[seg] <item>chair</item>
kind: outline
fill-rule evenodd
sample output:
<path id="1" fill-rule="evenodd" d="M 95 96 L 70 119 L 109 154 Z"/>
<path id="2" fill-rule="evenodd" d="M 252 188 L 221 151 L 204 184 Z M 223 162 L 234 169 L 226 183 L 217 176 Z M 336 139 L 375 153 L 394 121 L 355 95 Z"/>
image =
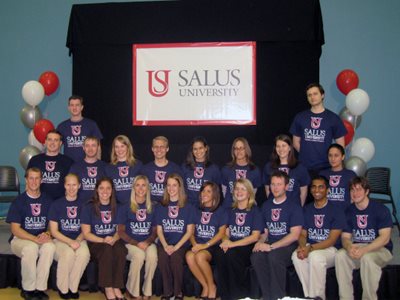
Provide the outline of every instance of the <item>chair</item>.
<path id="1" fill-rule="evenodd" d="M 10 166 L 0 166 L 0 203 L 5 203 L 12 202 L 19 194 L 20 196 L 20 183 L 17 171 L 14 167 Z M 14 192 L 16 193 L 12 195 L 6 194 L 8 195 L 3 195 L 3 192 Z"/>
<path id="2" fill-rule="evenodd" d="M 390 183 L 390 168 L 382 167 L 372 167 L 367 169 L 365 175 L 369 182 L 371 189 L 370 187 L 369 199 L 373 201 L 379 202 L 385 204 L 390 204 L 392 207 L 392 214 L 394 218 L 394 225 L 397 225 L 400 235 L 400 226 L 399 221 L 397 217 L 397 211 L 394 200 L 392 195 Z M 371 194 L 375 194 L 372 197 Z M 385 195 L 387 197 L 381 197 Z"/>

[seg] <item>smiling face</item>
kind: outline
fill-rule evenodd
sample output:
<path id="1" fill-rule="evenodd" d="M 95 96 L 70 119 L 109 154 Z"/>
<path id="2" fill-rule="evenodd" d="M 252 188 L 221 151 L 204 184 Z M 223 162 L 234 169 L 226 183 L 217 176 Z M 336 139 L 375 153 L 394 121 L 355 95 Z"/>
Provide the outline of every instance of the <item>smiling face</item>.
<path id="1" fill-rule="evenodd" d="M 41 173 L 40 171 L 38 172 L 31 170 L 29 170 L 27 175 L 25 179 L 26 185 L 26 191 L 30 194 L 35 194 L 39 192 L 40 192 L 40 187 L 42 176 L 41 178 Z"/>
<path id="2" fill-rule="evenodd" d="M 101 204 L 109 204 L 112 193 L 112 186 L 110 182 L 106 181 L 102 181 L 99 185 L 97 189 L 97 191 L 99 198 Z"/>
<path id="3" fill-rule="evenodd" d="M 275 148 L 276 152 L 278 155 L 281 161 L 283 160 L 287 161 L 290 151 L 290 147 L 286 142 L 281 140 L 277 140 L 276 143 Z"/>
<path id="4" fill-rule="evenodd" d="M 312 179 L 311 187 L 310 191 L 313 197 L 315 202 L 319 202 L 321 201 L 323 202 L 327 200 L 327 197 L 329 189 L 328 188 L 325 181 L 321 179 L 314 179 L 313 181 Z"/>
<path id="5" fill-rule="evenodd" d="M 116 140 L 114 144 L 114 150 L 118 161 L 126 161 L 127 157 L 128 149 L 127 145 L 117 140 Z"/>
<path id="6" fill-rule="evenodd" d="M 272 176 L 271 179 L 271 183 L 270 185 L 271 191 L 275 199 L 280 200 L 284 200 L 282 199 L 286 198 L 286 194 L 287 186 L 288 186 L 285 182 L 285 178 L 283 177 Z"/>
<path id="7" fill-rule="evenodd" d="M 80 187 L 80 184 L 76 176 L 72 176 L 70 175 L 65 177 L 65 181 L 64 185 L 65 189 L 66 192 L 65 192 L 67 199 L 76 199 L 77 197 L 78 191 Z"/>
<path id="8" fill-rule="evenodd" d="M 146 194 L 148 190 L 148 187 L 146 181 L 143 179 L 138 179 L 135 183 L 133 187 L 133 188 L 135 195 L 136 202 L 141 203 L 143 203 L 146 199 Z"/>
<path id="9" fill-rule="evenodd" d="M 248 201 L 249 201 L 250 195 L 250 194 L 245 185 L 241 183 L 236 183 L 233 191 L 234 197 L 238 203 L 242 203 Z"/>
<path id="10" fill-rule="evenodd" d="M 368 199 L 369 190 L 364 189 L 361 185 L 362 184 L 356 184 L 350 187 L 350 194 L 352 202 L 356 204 L 357 205 L 361 205 L 365 202 L 369 200 Z"/>
<path id="11" fill-rule="evenodd" d="M 78 118 L 82 117 L 82 111 L 84 107 L 81 102 L 80 99 L 72 99 L 69 101 L 68 108 L 68 109 L 72 118 Z"/>
<path id="12" fill-rule="evenodd" d="M 95 159 L 97 156 L 99 145 L 97 141 L 93 139 L 86 138 L 83 145 L 83 149 L 87 158 L 91 159 Z"/>
<path id="13" fill-rule="evenodd" d="M 179 200 L 179 191 L 180 187 L 179 183 L 176 179 L 172 178 L 168 178 L 167 183 L 167 193 L 169 194 L 170 200 L 174 202 L 178 200 Z"/>
<path id="14" fill-rule="evenodd" d="M 206 158 L 206 154 L 208 150 L 208 146 L 207 148 L 202 142 L 196 142 L 193 144 L 192 151 L 192 152 L 196 162 L 204 162 Z"/>
<path id="15" fill-rule="evenodd" d="M 50 155 L 57 155 L 60 151 L 62 144 L 61 136 L 57 133 L 48 133 L 45 141 L 46 151 L 47 154 Z"/>
<path id="16" fill-rule="evenodd" d="M 241 141 L 239 140 L 235 142 L 233 150 L 236 161 L 237 162 L 247 162 L 246 148 L 244 143 Z"/>
<path id="17" fill-rule="evenodd" d="M 169 151 L 168 143 L 163 140 L 157 139 L 158 140 L 154 140 L 152 146 L 152 151 L 154 155 L 155 159 L 159 160 L 164 159 L 166 159 L 167 152 Z"/>
<path id="18" fill-rule="evenodd" d="M 345 159 L 345 155 L 343 155 L 341 151 L 337 148 L 332 147 L 332 148 L 329 149 L 328 155 L 328 159 L 331 166 L 332 170 L 337 171 L 339 171 L 343 169 L 343 160 Z"/>
<path id="19" fill-rule="evenodd" d="M 203 206 L 206 207 L 212 207 L 213 205 L 213 199 L 214 197 L 212 188 L 210 185 L 206 185 L 203 189 L 200 194 L 200 200 Z"/>

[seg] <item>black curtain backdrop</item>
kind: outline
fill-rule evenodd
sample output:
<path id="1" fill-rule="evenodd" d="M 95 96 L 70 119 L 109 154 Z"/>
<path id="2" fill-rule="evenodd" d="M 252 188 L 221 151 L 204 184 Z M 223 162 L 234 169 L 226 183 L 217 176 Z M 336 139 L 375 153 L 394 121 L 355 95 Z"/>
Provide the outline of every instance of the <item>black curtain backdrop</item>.
<path id="1" fill-rule="evenodd" d="M 211 146 L 211 156 L 213 161 L 221 165 L 230 160 L 230 149 L 233 139 L 239 136 L 247 137 L 252 147 L 254 160 L 261 169 L 269 157 L 274 137 L 281 133 L 287 133 L 294 115 L 308 106 L 305 94 L 306 84 L 319 81 L 319 60 L 324 39 L 320 5 L 318 0 L 198 0 L 196 1 L 173 1 L 93 4 L 73 5 L 68 30 L 67 45 L 73 57 L 73 94 L 83 95 L 85 101 L 84 115 L 97 121 L 104 135 L 103 146 L 103 159 L 108 162 L 111 142 L 116 135 L 125 134 L 131 138 L 139 158 L 144 162 L 152 161 L 151 144 L 152 138 L 158 135 L 166 135 L 170 141 L 169 158 L 179 164 L 183 161 L 192 138 L 197 135 L 205 135 Z M 164 126 L 142 127 L 132 125 L 132 43 L 212 42 L 257 41 L 257 126 Z"/>

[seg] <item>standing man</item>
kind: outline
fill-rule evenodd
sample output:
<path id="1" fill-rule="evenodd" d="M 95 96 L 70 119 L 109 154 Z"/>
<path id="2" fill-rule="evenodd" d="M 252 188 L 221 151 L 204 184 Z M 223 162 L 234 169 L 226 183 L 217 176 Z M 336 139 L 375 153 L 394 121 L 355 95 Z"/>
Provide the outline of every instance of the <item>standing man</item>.
<path id="1" fill-rule="evenodd" d="M 309 171 L 312 178 L 319 173 L 319 171 L 328 168 L 329 164 L 327 156 L 328 147 L 334 139 L 336 143 L 345 146 L 344 137 L 347 133 L 342 121 L 338 115 L 325 108 L 323 102 L 325 94 L 323 87 L 317 83 L 312 83 L 306 87 L 307 99 L 311 106 L 311 109 L 298 113 L 295 118 L 290 128 L 290 132 L 293 136 L 293 146 L 299 153 L 299 159 L 306 167 Z"/>
<path id="2" fill-rule="evenodd" d="M 37 155 L 31 158 L 28 164 L 28 169 L 34 167 L 40 169 L 42 173 L 42 179 L 40 188 L 42 192 L 44 192 L 54 200 L 64 196 L 65 192 L 64 183 L 64 179 L 73 163 L 72 159 L 60 153 L 60 151 L 62 144 L 62 136 L 60 132 L 56 130 L 52 130 L 47 133 L 45 142 L 46 152 Z"/>
<path id="3" fill-rule="evenodd" d="M 291 256 L 296 247 L 296 243 L 301 232 L 304 221 L 299 199 L 293 199 L 287 198 L 286 193 L 289 182 L 289 177 L 285 172 L 277 170 L 271 174 L 271 182 L 270 187 L 274 198 L 266 201 L 263 205 L 261 211 L 265 227 L 265 231 L 261 236 L 259 241 L 255 244 L 251 258 L 252 265 L 257 275 L 257 278 L 262 291 L 262 296 L 263 300 L 274 300 L 282 298 L 286 295 L 286 268 L 291 265 Z"/>
<path id="4" fill-rule="evenodd" d="M 182 172 L 180 167 L 175 163 L 168 160 L 166 156 L 169 150 L 169 142 L 167 138 L 163 136 L 158 136 L 153 139 L 152 144 L 152 150 L 154 157 L 154 161 L 150 162 L 143 166 L 142 170 L 140 172 L 141 174 L 146 176 L 149 180 L 151 189 L 151 201 L 161 202 L 163 195 L 166 183 L 166 179 L 170 173 L 176 173 L 182 176 Z"/>
<path id="5" fill-rule="evenodd" d="M 92 136 L 87 136 L 83 143 L 83 149 L 85 154 L 85 158 L 80 161 L 74 163 L 70 169 L 70 173 L 73 173 L 79 176 L 81 183 L 79 194 L 79 198 L 85 203 L 92 198 L 95 188 L 97 181 L 98 180 L 105 176 L 105 169 L 106 163 L 98 159 L 98 154 L 100 146 L 100 141 L 96 137 Z"/>
<path id="6" fill-rule="evenodd" d="M 83 98 L 80 96 L 74 95 L 68 98 L 68 108 L 71 117 L 58 125 L 57 130 L 62 134 L 64 147 L 64 154 L 70 157 L 76 162 L 84 159 L 85 155 L 82 147 L 84 141 L 87 136 L 94 136 L 100 141 L 103 137 L 95 121 L 82 117 L 83 105 Z M 101 149 L 99 146 L 98 159 L 101 159 Z"/>
<path id="7" fill-rule="evenodd" d="M 317 176 L 312 180 L 311 187 L 311 193 L 315 201 L 307 205 L 304 210 L 305 225 L 303 228 L 298 241 L 299 245 L 292 255 L 292 260 L 297 273 L 302 285 L 305 297 L 326 299 L 325 295 L 326 273 L 327 268 L 333 267 L 335 263 L 335 256 L 340 243 L 339 237 L 345 225 L 345 219 L 343 211 L 327 199 L 329 188 L 327 179 L 322 176 Z"/>
<path id="8" fill-rule="evenodd" d="M 11 224 L 12 239 L 10 243 L 12 252 L 17 256 L 21 258 L 21 267 L 22 287 L 21 296 L 25 299 L 30 300 L 45 299 L 49 298 L 45 291 L 47 288 L 47 284 L 51 263 L 52 265 L 55 248 L 50 235 L 47 231 L 48 223 L 48 212 L 52 200 L 45 194 L 40 192 L 41 176 L 41 170 L 37 168 L 28 168 L 25 174 L 26 191 L 17 197 L 11 205 L 7 217 L 6 222 Z"/>
<path id="9" fill-rule="evenodd" d="M 387 265 L 392 258 L 392 251 L 393 245 L 391 239 L 392 219 L 389 209 L 380 203 L 371 201 L 368 197 L 370 187 L 366 178 L 362 177 L 355 177 L 350 182 L 350 195 L 353 203 L 347 208 L 346 213 L 347 225 L 342 234 L 342 241 L 343 249 L 339 250 L 336 256 L 335 265 L 336 275 L 338 282 L 340 299 L 354 299 L 354 294 L 352 282 L 352 274 L 354 269 L 360 269 L 361 280 L 363 292 L 362 299 L 377 299 L 377 292 L 382 272 L 382 268 Z"/>

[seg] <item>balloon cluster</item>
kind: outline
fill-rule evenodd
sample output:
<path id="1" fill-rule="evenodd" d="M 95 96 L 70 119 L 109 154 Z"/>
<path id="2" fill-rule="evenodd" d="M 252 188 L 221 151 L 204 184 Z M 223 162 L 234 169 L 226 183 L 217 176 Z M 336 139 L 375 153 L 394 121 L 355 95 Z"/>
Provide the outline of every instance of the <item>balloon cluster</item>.
<path id="1" fill-rule="evenodd" d="M 339 114 L 347 130 L 347 134 L 345 137 L 345 145 L 348 146 L 353 141 L 350 150 L 350 156 L 345 163 L 346 168 L 354 171 L 357 175 L 362 176 L 366 171 L 367 167 L 367 163 L 371 160 L 375 153 L 375 149 L 374 145 L 370 139 L 364 137 L 353 140 L 355 133 L 355 129 L 359 127 L 362 119 L 362 114 L 368 109 L 370 100 L 368 94 L 362 89 L 358 88 L 359 82 L 358 75 L 352 70 L 346 69 L 337 74 L 336 83 L 338 88 L 346 97 L 346 106 L 341 110 Z"/>
<path id="2" fill-rule="evenodd" d="M 32 80 L 25 83 L 22 88 L 22 96 L 27 105 L 20 111 L 20 118 L 23 124 L 31 130 L 28 136 L 28 141 L 29 145 L 23 148 L 20 153 L 19 158 L 20 163 L 23 168 L 26 169 L 30 159 L 44 150 L 44 146 L 43 145 L 45 141 L 47 133 L 54 128 L 54 126 L 51 121 L 42 118 L 42 114 L 38 106 L 43 100 L 45 95 L 49 96 L 55 92 L 59 85 L 59 79 L 55 72 L 47 71 L 41 74 L 38 81 Z"/>

